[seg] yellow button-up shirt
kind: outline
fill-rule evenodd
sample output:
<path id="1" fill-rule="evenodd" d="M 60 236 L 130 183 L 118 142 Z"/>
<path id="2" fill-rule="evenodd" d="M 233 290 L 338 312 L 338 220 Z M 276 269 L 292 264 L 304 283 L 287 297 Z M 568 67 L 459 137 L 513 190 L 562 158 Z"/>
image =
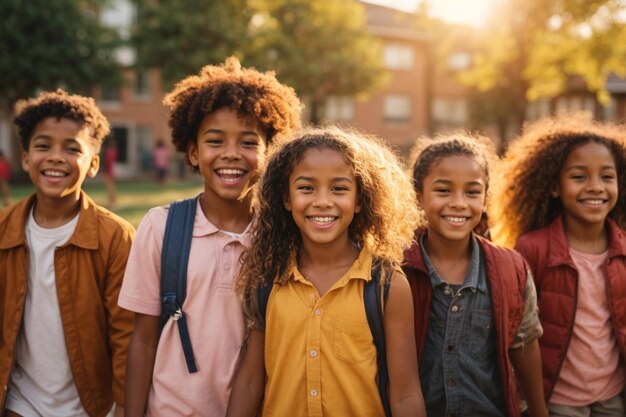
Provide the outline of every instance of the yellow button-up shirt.
<path id="1" fill-rule="evenodd" d="M 285 285 L 274 284 L 268 303 L 266 318 L 265 355 L 267 378 L 263 408 L 263 416 L 307 416 L 311 417 L 332 416 L 385 416 L 376 383 L 377 367 L 376 350 L 366 316 L 363 297 L 363 286 L 371 277 L 372 254 L 366 249 L 362 249 L 358 258 L 349 270 L 321 298 L 314 285 L 301 275 L 295 264 L 288 273 L 290 277 Z"/>

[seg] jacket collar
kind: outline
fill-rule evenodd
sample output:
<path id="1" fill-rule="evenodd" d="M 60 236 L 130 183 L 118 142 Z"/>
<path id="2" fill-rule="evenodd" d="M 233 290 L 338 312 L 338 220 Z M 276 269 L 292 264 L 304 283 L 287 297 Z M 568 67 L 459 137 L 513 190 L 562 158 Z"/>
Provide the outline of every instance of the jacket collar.
<path id="1" fill-rule="evenodd" d="M 20 201 L 0 214 L 0 249 L 7 249 L 26 244 L 25 229 L 26 220 L 36 199 L 36 193 Z M 79 199 L 80 208 L 78 222 L 74 232 L 66 245 L 71 244 L 86 249 L 98 249 L 98 207 L 92 199 L 82 190 Z"/>
<path id="2" fill-rule="evenodd" d="M 548 252 L 548 266 L 552 267 L 564 264 L 574 267 L 569 251 L 569 247 L 564 229 L 563 216 L 559 215 L 548 227 Z M 626 257 L 626 235 L 613 220 L 606 218 L 606 225 L 608 233 L 609 249 L 609 258 L 619 256 Z"/>
<path id="3" fill-rule="evenodd" d="M 404 258 L 403 267 L 407 267 L 415 269 L 419 271 L 428 276 L 428 269 L 424 260 L 420 245 L 421 238 L 426 232 L 427 228 L 420 228 L 415 231 L 415 236 L 414 240 L 409 248 L 404 251 Z"/>

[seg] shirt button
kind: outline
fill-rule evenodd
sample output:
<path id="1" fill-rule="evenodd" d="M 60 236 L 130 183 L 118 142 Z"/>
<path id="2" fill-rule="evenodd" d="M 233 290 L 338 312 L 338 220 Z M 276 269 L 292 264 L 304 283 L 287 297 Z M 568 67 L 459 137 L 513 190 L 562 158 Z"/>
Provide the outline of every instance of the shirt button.
<path id="1" fill-rule="evenodd" d="M 230 265 L 228 264 L 224 264 L 223 269 L 224 267 L 224 270 L 228 271 L 230 269 Z"/>
<path id="2" fill-rule="evenodd" d="M 318 395 L 318 391 L 316 389 L 312 389 L 310 392 L 310 394 L 312 397 L 316 397 Z"/>
<path id="3" fill-rule="evenodd" d="M 460 308 L 456 305 L 454 305 L 453 307 L 452 305 L 451 311 L 453 312 L 457 312 L 459 309 Z"/>
<path id="4" fill-rule="evenodd" d="M 231 245 L 227 245 L 224 247 L 224 251 L 228 252 L 229 251 L 231 250 Z"/>
<path id="5" fill-rule="evenodd" d="M 451 379 L 448 380 L 447 385 L 451 387 L 455 387 L 457 384 L 456 380 L 451 378 Z"/>
<path id="6" fill-rule="evenodd" d="M 310 351 L 310 356 L 312 357 L 316 357 L 318 354 L 317 350 L 313 349 L 311 350 Z"/>
<path id="7" fill-rule="evenodd" d="M 314 314 L 318 316 L 321 315 L 321 309 L 318 308 L 314 310 Z"/>
<path id="8" fill-rule="evenodd" d="M 451 293 L 451 289 L 447 287 L 444 290 L 444 294 L 446 295 L 450 295 Z"/>

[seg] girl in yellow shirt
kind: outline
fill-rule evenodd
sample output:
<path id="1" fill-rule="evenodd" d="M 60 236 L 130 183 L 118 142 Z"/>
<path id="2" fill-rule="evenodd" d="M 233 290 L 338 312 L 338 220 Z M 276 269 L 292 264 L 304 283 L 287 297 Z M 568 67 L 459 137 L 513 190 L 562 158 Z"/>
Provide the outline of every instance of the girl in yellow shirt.
<path id="1" fill-rule="evenodd" d="M 244 254 L 240 282 L 244 297 L 244 309 L 252 324 L 248 344 L 233 386 L 227 416 L 256 416 L 260 409 L 263 416 L 386 416 L 377 385 L 377 353 L 367 319 L 363 296 L 364 285 L 372 279 L 372 265 L 380 265 L 381 280 L 389 280 L 390 288 L 383 319 L 388 372 L 388 403 L 392 416 L 425 416 L 415 349 L 413 309 L 410 287 L 399 266 L 403 251 L 411 241 L 418 216 L 411 183 L 402 171 L 394 154 L 379 141 L 334 128 L 308 129 L 273 151 L 259 184 L 256 207 L 258 221 L 250 249 Z M 263 313 L 259 309 L 259 288 L 272 286 Z"/>

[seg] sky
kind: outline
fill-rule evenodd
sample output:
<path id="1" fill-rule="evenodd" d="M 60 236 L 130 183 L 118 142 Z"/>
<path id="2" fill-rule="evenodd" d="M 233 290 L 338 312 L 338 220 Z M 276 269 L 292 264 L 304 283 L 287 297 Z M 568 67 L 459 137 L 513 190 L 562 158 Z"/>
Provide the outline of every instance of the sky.
<path id="1" fill-rule="evenodd" d="M 481 25 L 485 16 L 489 11 L 489 9 L 495 2 L 495 0 L 429 0 L 431 15 L 444 19 L 450 22 L 470 24 L 477 26 Z M 365 0 L 365 1 L 403 10 L 413 11 L 422 0 Z"/>

